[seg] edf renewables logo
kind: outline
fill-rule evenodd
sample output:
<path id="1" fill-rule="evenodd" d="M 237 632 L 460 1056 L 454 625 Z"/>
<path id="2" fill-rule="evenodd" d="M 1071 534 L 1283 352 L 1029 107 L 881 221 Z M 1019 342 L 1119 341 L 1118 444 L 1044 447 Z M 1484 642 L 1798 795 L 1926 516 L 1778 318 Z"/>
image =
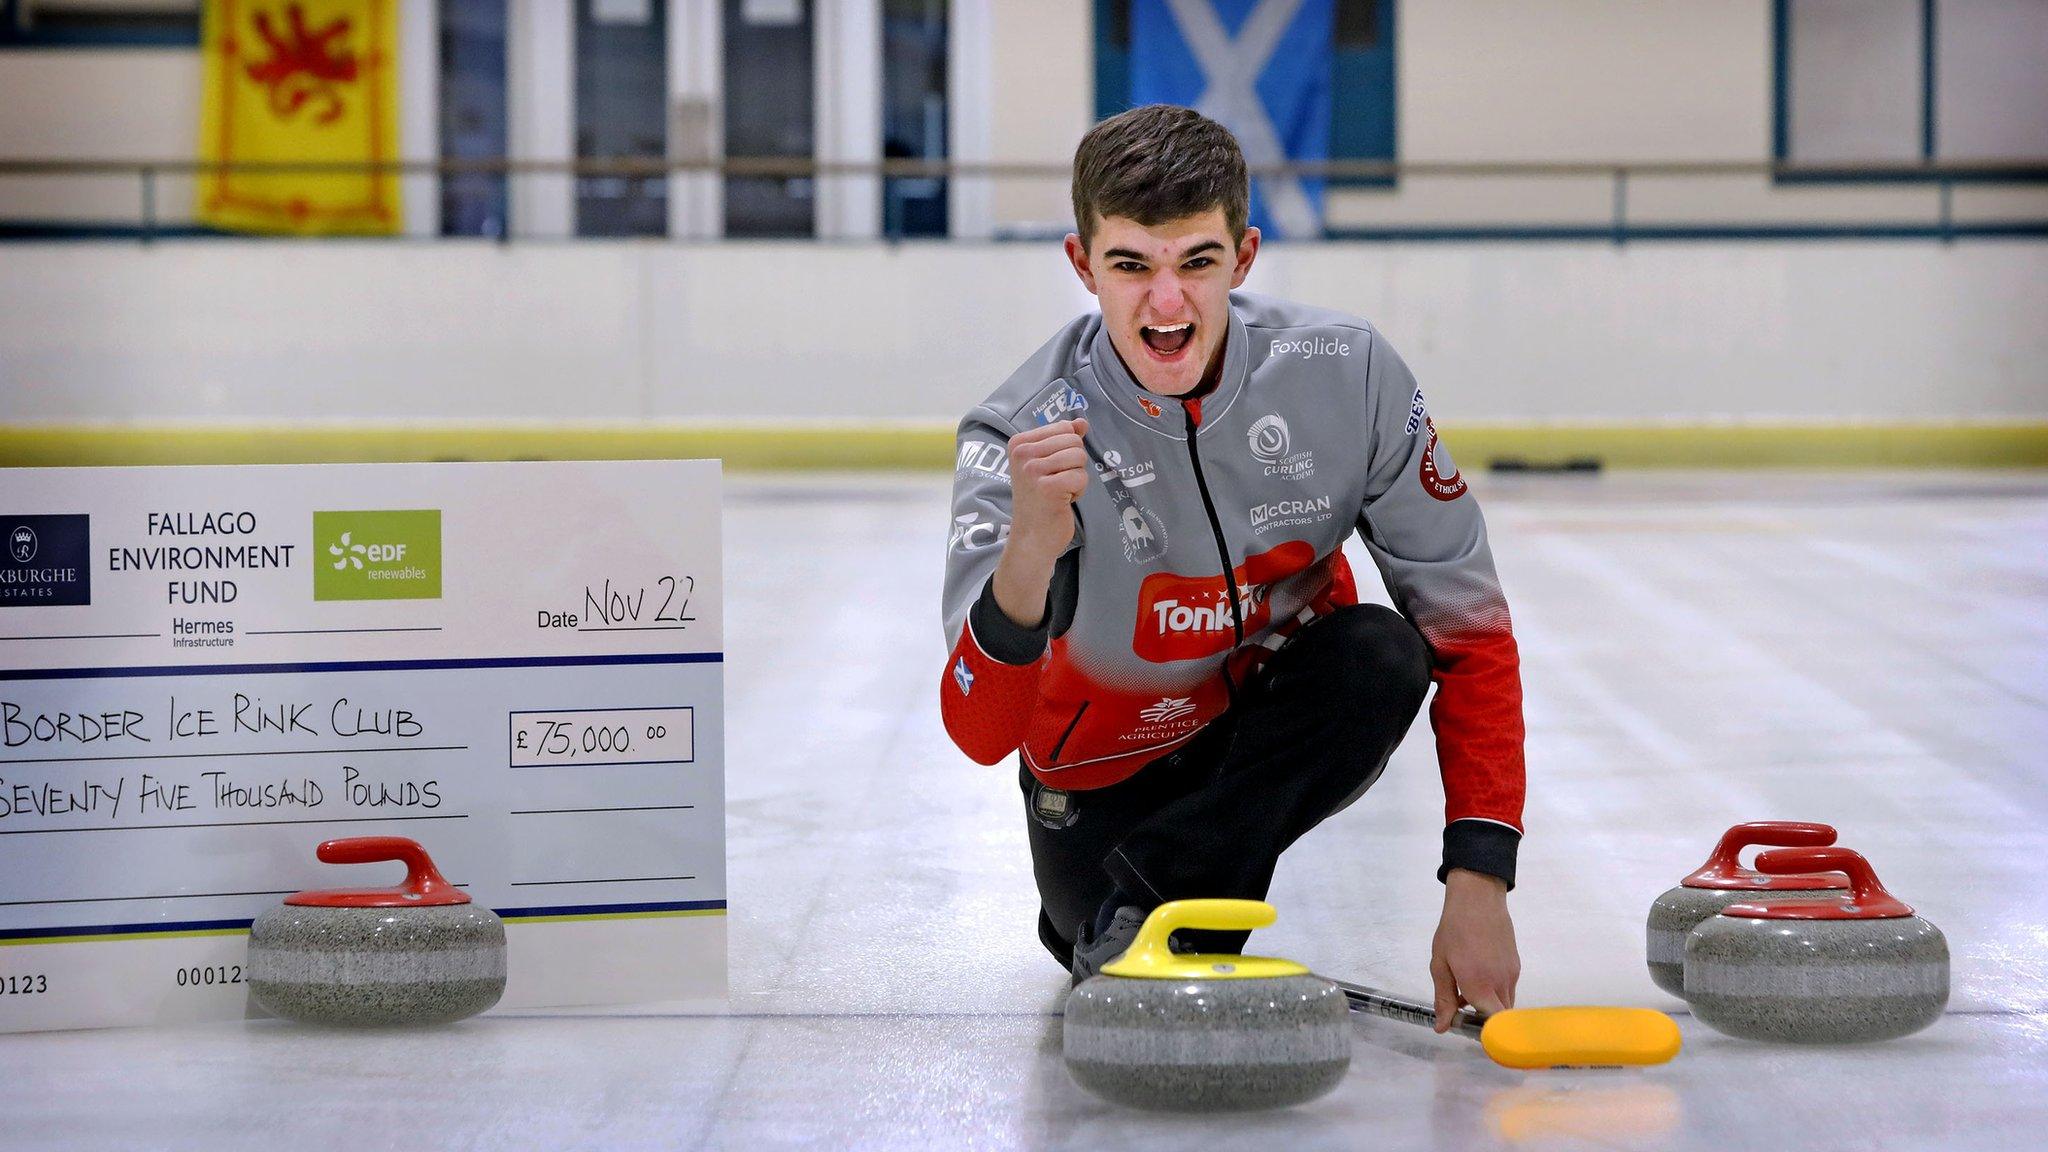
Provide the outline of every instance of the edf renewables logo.
<path id="1" fill-rule="evenodd" d="M 438 599 L 441 595 L 441 514 L 439 510 L 378 510 L 370 511 L 314 511 L 314 600 Z"/>
<path id="2" fill-rule="evenodd" d="M 84 514 L 59 514 L 51 515 L 0 515 L 0 582 L 0 606 L 70 606 L 90 604 L 90 573 L 89 516 Z"/>

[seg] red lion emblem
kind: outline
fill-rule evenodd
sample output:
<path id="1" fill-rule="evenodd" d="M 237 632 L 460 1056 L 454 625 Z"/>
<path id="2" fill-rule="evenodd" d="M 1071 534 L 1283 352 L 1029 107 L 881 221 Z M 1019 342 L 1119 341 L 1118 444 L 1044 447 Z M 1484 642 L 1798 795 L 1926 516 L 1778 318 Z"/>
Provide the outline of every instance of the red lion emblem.
<path id="1" fill-rule="evenodd" d="M 294 3 L 287 6 L 288 35 L 278 35 L 267 12 L 259 11 L 254 16 L 255 29 L 271 51 L 268 59 L 245 66 L 248 78 L 266 87 L 271 110 L 282 119 L 290 119 L 308 105 L 317 101 L 316 124 L 329 125 L 340 118 L 345 108 L 336 84 L 353 83 L 358 77 L 358 61 L 352 53 L 336 47 L 334 41 L 349 35 L 351 20 L 339 17 L 316 32 L 308 28 L 301 5 Z"/>

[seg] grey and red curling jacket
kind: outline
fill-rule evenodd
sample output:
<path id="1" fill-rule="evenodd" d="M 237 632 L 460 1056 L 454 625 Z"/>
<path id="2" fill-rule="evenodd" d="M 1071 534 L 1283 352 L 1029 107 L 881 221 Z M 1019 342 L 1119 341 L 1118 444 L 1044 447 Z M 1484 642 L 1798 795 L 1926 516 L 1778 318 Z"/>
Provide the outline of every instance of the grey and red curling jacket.
<path id="1" fill-rule="evenodd" d="M 1236 688 L 1304 622 L 1358 598 L 1342 545 L 1356 529 L 1398 607 L 1429 643 L 1436 692 L 1430 710 L 1446 798 L 1445 863 L 1512 879 L 1524 796 L 1523 726 L 1517 649 L 1479 507 L 1437 435 L 1414 377 L 1380 332 L 1363 320 L 1270 298 L 1234 292 L 1221 381 L 1203 398 L 1183 402 L 1143 391 L 1120 360 L 1097 312 L 1072 321 L 959 424 L 943 609 L 950 651 L 940 686 L 944 722 L 954 742 L 975 761 L 990 765 L 1015 752 L 1047 787 L 1080 791 L 1114 784 L 1180 745 L 1228 708 Z M 1076 505 L 1076 537 L 1056 567 L 1045 618 L 1037 629 L 1022 629 L 997 606 L 990 584 L 1012 519 L 1007 439 L 1026 428 L 1084 415 L 1094 480 Z"/>

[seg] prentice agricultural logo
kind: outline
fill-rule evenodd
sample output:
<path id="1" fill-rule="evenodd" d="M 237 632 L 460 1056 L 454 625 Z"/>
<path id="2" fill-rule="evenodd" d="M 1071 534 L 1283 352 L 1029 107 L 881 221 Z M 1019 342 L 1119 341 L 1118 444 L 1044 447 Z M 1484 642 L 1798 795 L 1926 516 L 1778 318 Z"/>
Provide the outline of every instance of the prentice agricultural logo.
<path id="1" fill-rule="evenodd" d="M 89 516 L 81 514 L 0 515 L 0 532 L 6 540 L 5 560 L 0 560 L 0 606 L 74 606 L 90 604 L 90 561 Z"/>
<path id="2" fill-rule="evenodd" d="M 1212 705 L 1198 704 L 1195 695 L 1185 697 L 1164 696 L 1155 703 L 1139 709 L 1137 726 L 1120 734 L 1117 738 L 1121 742 L 1157 743 L 1170 738 L 1186 737 L 1207 722 L 1204 710 L 1207 706 L 1211 716 L 1215 710 Z"/>
<path id="3" fill-rule="evenodd" d="M 1154 704 L 1141 709 L 1139 714 L 1141 719 L 1149 724 L 1169 722 L 1195 712 L 1197 709 L 1191 698 L 1178 698 L 1166 697 Z"/>
<path id="4" fill-rule="evenodd" d="M 442 589 L 441 511 L 429 510 L 314 511 L 315 563 L 313 567 L 315 600 L 439 599 Z"/>

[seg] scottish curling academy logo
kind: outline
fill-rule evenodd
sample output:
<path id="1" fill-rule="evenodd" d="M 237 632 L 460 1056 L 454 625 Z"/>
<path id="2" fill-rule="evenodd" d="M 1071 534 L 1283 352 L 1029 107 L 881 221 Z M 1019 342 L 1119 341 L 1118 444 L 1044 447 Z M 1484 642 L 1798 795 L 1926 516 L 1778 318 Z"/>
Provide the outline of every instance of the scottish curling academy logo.
<path id="1" fill-rule="evenodd" d="M 1291 452 L 1291 431 L 1285 419 L 1276 413 L 1261 417 L 1253 422 L 1247 430 L 1248 445 L 1251 453 L 1262 465 L 1262 475 L 1296 481 L 1306 479 L 1313 474 L 1313 451 Z"/>

